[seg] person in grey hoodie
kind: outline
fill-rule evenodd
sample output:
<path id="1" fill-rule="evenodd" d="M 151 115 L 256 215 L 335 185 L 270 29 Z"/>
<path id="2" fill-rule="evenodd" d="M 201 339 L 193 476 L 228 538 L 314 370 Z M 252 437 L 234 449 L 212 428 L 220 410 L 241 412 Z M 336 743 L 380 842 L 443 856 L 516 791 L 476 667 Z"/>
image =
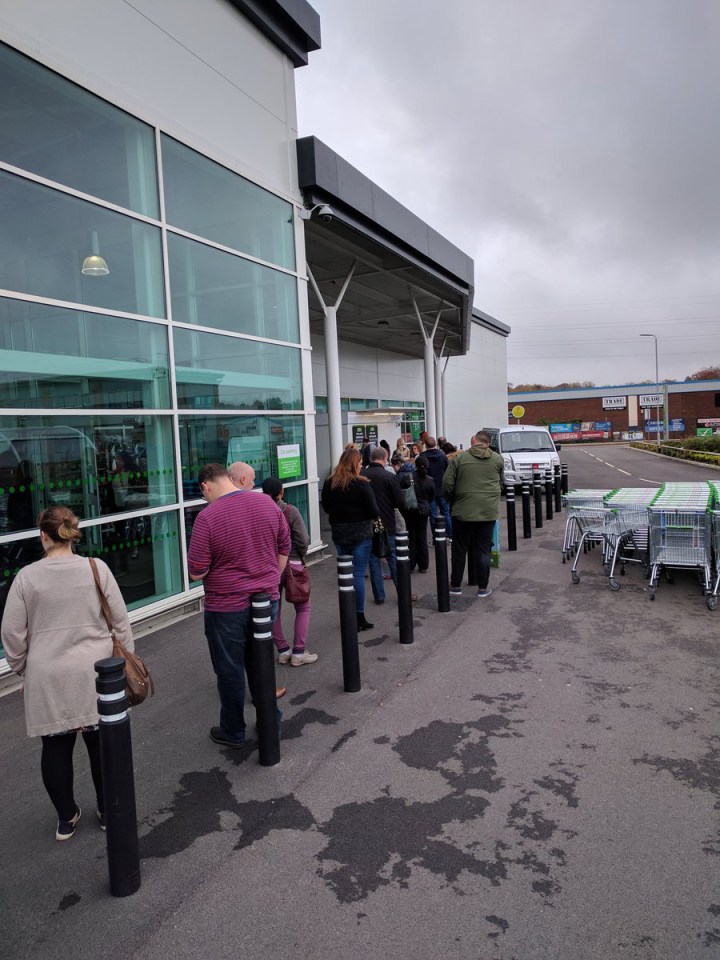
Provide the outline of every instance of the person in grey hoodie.
<path id="1" fill-rule="evenodd" d="M 468 549 L 472 546 L 478 577 L 478 597 L 487 597 L 492 592 L 488 585 L 490 572 L 492 542 L 495 523 L 499 517 L 501 492 L 503 480 L 503 458 L 490 449 L 490 436 L 482 430 L 471 438 L 471 447 L 459 454 L 450 462 L 443 479 L 443 493 L 451 505 L 453 524 L 453 535 L 451 561 L 450 595 L 462 596 L 462 583 Z"/>

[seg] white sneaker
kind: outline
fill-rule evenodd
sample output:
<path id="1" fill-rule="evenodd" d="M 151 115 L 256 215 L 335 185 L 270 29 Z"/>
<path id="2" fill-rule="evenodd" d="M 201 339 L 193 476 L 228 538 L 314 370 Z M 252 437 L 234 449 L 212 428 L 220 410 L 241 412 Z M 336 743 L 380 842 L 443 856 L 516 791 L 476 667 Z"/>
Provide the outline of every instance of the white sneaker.
<path id="1" fill-rule="evenodd" d="M 290 662 L 291 658 L 291 650 L 287 648 L 287 650 L 280 652 L 278 656 L 278 664 L 282 665 L 286 665 Z"/>
<path id="2" fill-rule="evenodd" d="M 317 654 L 313 654 L 306 651 L 301 654 L 292 654 L 291 659 L 291 666 L 296 667 L 303 665 L 315 663 L 319 658 Z"/>

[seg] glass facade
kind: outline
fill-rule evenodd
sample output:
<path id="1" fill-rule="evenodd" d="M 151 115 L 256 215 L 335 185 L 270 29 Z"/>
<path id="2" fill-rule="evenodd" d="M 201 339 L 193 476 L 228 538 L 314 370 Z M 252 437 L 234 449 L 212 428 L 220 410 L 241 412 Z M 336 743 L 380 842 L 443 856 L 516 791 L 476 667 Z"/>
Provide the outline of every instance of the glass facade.
<path id="1" fill-rule="evenodd" d="M 308 516 L 304 401 L 293 205 L 0 43 L 0 613 L 17 570 L 42 556 L 35 525 L 38 512 L 53 503 L 70 506 L 82 520 L 81 555 L 100 556 L 111 566 L 130 610 L 192 596 L 201 586 L 188 581 L 185 556 L 194 518 L 203 507 L 196 473 L 205 462 L 245 460 L 255 467 L 258 485 L 268 475 L 284 476 L 287 499 Z"/>

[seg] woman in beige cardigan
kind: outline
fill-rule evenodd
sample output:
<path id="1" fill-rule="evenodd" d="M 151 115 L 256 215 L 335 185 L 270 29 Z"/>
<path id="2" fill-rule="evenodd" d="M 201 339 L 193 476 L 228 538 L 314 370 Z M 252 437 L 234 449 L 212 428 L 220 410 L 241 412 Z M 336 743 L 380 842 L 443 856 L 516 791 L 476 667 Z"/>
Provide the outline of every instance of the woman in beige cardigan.
<path id="1" fill-rule="evenodd" d="M 88 752 L 97 801 L 97 817 L 101 829 L 105 830 L 94 663 L 112 654 L 112 642 L 102 612 L 89 560 L 73 553 L 73 544 L 81 538 L 77 517 L 68 508 L 56 506 L 43 511 L 38 520 L 45 558 L 19 570 L 9 592 L 1 627 L 2 641 L 10 668 L 25 679 L 24 702 L 28 737 L 42 737 L 41 769 L 43 782 L 58 814 L 56 840 L 66 840 L 73 836 L 82 811 L 74 799 L 72 755 L 78 731 L 82 734 Z M 102 560 L 96 560 L 100 581 L 110 607 L 115 633 L 125 649 L 133 651 L 134 647 L 127 611 L 114 577 Z"/>

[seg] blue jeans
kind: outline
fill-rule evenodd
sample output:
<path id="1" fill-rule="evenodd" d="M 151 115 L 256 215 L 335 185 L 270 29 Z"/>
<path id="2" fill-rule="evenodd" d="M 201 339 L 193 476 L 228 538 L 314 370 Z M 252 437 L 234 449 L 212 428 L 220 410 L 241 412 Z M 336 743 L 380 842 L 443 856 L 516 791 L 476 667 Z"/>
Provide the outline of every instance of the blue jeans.
<path id="1" fill-rule="evenodd" d="M 356 607 L 356 612 L 360 614 L 364 613 L 365 607 L 365 575 L 371 553 L 372 539 L 367 539 L 353 545 L 344 544 L 333 541 L 337 552 L 338 556 L 352 556 L 353 564 L 353 573 Z"/>
<path id="2" fill-rule="evenodd" d="M 247 669 L 249 691 L 254 699 L 254 663 L 252 643 L 253 630 L 252 617 L 252 607 L 240 611 L 226 612 L 205 611 L 204 618 L 205 631 L 221 704 L 220 725 L 225 734 L 240 741 L 244 741 L 246 726 L 244 716 L 245 688 L 245 673 Z M 274 621 L 277 614 L 278 601 L 271 601 L 271 615 Z"/>
<path id="3" fill-rule="evenodd" d="M 382 569 L 382 564 L 381 559 L 371 554 L 370 559 L 370 578 L 373 595 L 375 600 L 380 602 L 385 600 L 385 590 Z M 386 559 L 389 567 L 393 582 L 397 588 L 396 542 L 396 535 L 388 533 L 388 539 L 390 547 L 390 554 Z"/>
<path id="4" fill-rule="evenodd" d="M 440 495 L 436 495 L 435 499 L 430 502 L 431 514 L 433 521 L 432 526 L 434 530 L 434 522 L 441 510 L 445 520 L 446 528 L 446 536 L 452 539 L 452 522 L 450 508 L 448 503 L 444 496 Z"/>

